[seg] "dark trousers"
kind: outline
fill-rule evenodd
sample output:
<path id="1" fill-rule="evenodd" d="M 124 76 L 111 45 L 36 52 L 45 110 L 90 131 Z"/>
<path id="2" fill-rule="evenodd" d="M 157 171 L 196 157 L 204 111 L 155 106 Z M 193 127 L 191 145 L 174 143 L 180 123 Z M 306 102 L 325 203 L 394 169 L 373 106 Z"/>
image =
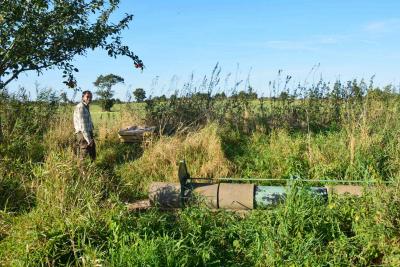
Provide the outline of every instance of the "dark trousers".
<path id="1" fill-rule="evenodd" d="M 76 135 L 76 142 L 77 150 L 77 154 L 81 160 L 82 159 L 86 158 L 89 156 L 92 161 L 94 161 L 96 158 L 96 146 L 93 137 L 93 133 L 89 133 L 89 135 L 93 140 L 93 142 L 90 146 L 83 136 L 84 135 L 80 132 L 79 131 Z"/>

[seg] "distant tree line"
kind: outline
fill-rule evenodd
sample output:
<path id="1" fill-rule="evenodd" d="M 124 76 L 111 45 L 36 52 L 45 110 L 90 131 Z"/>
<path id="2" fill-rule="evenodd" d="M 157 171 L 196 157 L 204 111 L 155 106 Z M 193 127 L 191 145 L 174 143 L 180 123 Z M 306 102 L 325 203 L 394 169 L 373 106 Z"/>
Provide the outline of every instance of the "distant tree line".
<path id="1" fill-rule="evenodd" d="M 328 83 L 321 82 L 308 88 L 302 87 L 299 84 L 297 88 L 291 90 L 287 89 L 268 97 L 264 96 L 260 97 L 250 85 L 247 89 L 236 92 L 231 92 L 229 95 L 224 92 L 220 92 L 213 94 L 209 92 L 190 92 L 186 94 L 181 94 L 177 91 L 169 96 L 164 95 L 156 96 L 148 96 L 144 88 L 137 88 L 131 92 L 136 102 L 140 103 L 145 102 L 153 102 L 174 101 L 180 99 L 213 100 L 235 99 L 250 100 L 257 100 L 286 101 L 291 102 L 295 100 L 306 99 L 329 99 L 338 100 L 356 99 L 360 100 L 367 95 L 377 98 L 388 97 L 389 95 L 398 94 L 398 90 L 392 85 L 388 85 L 381 88 L 368 85 L 363 81 L 352 80 L 343 85 L 340 81 L 336 81 L 331 89 Z M 110 111 L 113 105 L 128 102 L 130 102 L 130 98 L 125 101 L 113 97 L 115 92 L 111 89 L 116 85 L 120 83 L 124 83 L 124 78 L 114 74 L 99 75 L 94 84 L 98 89 L 95 93 L 98 97 L 92 102 L 101 106 L 103 111 Z M 65 92 L 62 92 L 59 96 L 61 103 L 72 103 Z"/>

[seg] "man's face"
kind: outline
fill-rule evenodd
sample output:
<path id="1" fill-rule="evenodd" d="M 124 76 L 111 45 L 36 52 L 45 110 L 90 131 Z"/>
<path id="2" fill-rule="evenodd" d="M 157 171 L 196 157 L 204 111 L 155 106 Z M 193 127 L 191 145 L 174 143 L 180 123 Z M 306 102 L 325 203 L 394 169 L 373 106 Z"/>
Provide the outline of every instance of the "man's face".
<path id="1" fill-rule="evenodd" d="M 82 97 L 82 101 L 86 104 L 89 105 L 92 99 L 92 95 L 91 93 L 87 93 Z"/>

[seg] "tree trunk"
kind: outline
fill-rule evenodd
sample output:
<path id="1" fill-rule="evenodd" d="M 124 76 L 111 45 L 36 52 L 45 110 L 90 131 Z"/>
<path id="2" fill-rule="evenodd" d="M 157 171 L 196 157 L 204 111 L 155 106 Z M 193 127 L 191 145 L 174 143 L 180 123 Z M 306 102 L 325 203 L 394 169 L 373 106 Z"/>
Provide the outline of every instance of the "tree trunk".
<path id="1" fill-rule="evenodd" d="M 0 145 L 3 141 L 3 137 L 2 128 L 1 115 L 0 117 Z"/>

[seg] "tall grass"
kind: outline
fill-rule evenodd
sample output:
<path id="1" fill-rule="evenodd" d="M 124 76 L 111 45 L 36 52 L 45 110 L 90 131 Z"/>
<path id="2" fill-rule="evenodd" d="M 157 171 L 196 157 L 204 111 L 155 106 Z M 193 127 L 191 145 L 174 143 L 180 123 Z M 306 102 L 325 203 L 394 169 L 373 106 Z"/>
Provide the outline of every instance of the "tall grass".
<path id="1" fill-rule="evenodd" d="M 184 136 L 162 137 L 155 143 L 146 149 L 143 154 L 138 160 L 124 163 L 116 168 L 116 175 L 122 179 L 128 194 L 132 197 L 138 196 L 142 196 L 147 193 L 147 189 L 151 182 L 156 181 L 161 181 L 178 182 L 178 161 L 185 158 L 190 163 L 192 174 L 199 177 L 224 176 L 230 174 L 231 165 L 225 157 L 221 147 L 221 138 L 218 136 L 217 127 L 214 123 L 199 131 Z"/>
<path id="2" fill-rule="evenodd" d="M 390 86 L 382 90 L 364 82 L 335 83 L 331 85 L 322 81 L 310 86 L 291 86 L 288 76 L 282 85 L 270 83 L 276 96 L 257 98 L 249 85 L 241 92 L 237 81 L 224 96 L 219 89 L 220 71 L 217 65 L 210 77 L 199 86 L 188 83 L 182 93 L 168 99 L 151 99 L 146 106 L 131 104 L 119 105 L 120 110 L 109 113 L 97 112 L 94 105 L 91 110 L 95 122 L 98 157 L 95 163 L 78 162 L 73 153 L 72 106 L 59 106 L 54 94 L 42 92 L 40 100 L 31 101 L 22 90 L 18 96 L 2 91 L 1 103 L 0 188 L 0 266 L 194 266 L 198 265 L 217 266 L 321 266 L 364 266 L 377 265 L 396 266 L 400 264 L 400 193 L 399 96 Z M 379 185 L 365 188 L 366 192 L 361 198 L 332 196 L 327 202 L 309 195 L 301 189 L 307 185 L 292 187 L 285 202 L 272 209 L 253 211 L 244 216 L 224 211 L 212 212 L 200 206 L 173 212 L 162 212 L 154 208 L 144 212 L 128 212 L 124 202 L 146 197 L 150 181 L 177 181 L 177 160 L 187 159 L 192 176 L 215 177 L 225 176 L 244 177 L 287 178 L 294 176 L 313 179 L 375 180 Z M 118 143 L 117 130 L 129 124 L 155 123 L 160 133 L 149 146 Z M 381 186 L 379 181 L 393 181 L 391 187 Z"/>

